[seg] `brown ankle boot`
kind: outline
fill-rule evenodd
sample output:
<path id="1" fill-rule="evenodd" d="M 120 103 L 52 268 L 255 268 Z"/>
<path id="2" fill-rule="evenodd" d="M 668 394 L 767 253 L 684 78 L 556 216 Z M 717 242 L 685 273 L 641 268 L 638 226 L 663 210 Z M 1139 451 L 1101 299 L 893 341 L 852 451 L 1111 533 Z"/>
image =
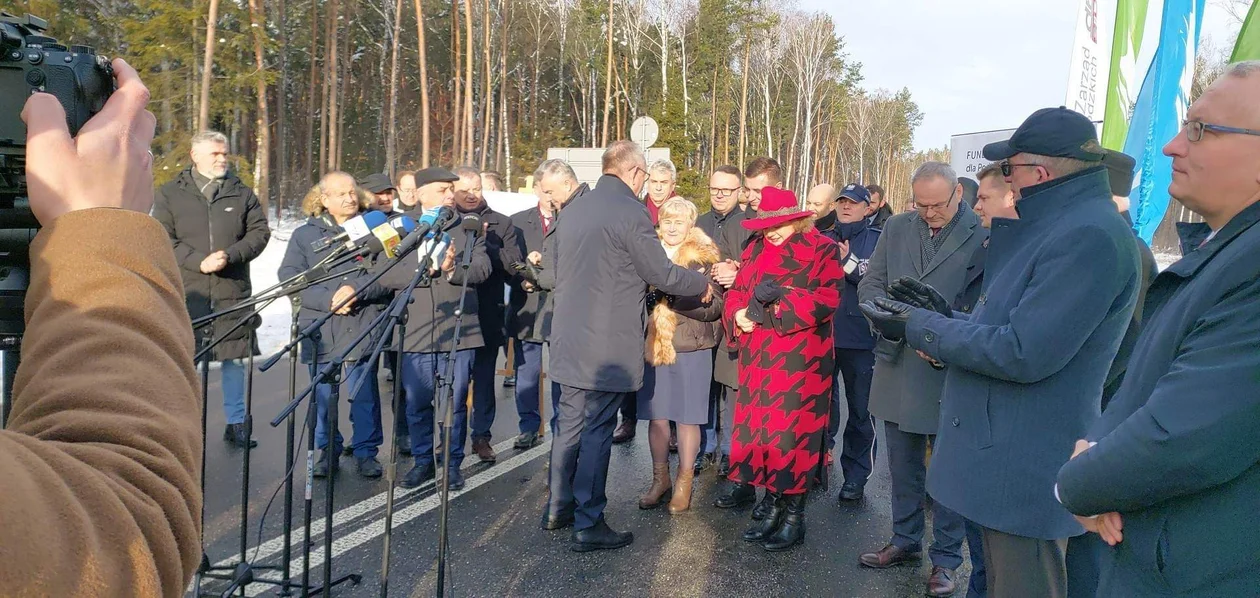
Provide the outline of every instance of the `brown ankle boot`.
<path id="1" fill-rule="evenodd" d="M 689 510 L 691 501 L 693 478 L 694 480 L 694 470 L 690 467 L 681 467 L 675 482 L 675 488 L 672 499 L 669 504 L 668 509 L 671 514 L 680 514 Z"/>
<path id="2" fill-rule="evenodd" d="M 653 480 L 651 485 L 644 495 L 640 498 L 638 505 L 642 510 L 654 509 L 665 503 L 670 496 L 671 484 L 669 462 L 653 463 Z"/>

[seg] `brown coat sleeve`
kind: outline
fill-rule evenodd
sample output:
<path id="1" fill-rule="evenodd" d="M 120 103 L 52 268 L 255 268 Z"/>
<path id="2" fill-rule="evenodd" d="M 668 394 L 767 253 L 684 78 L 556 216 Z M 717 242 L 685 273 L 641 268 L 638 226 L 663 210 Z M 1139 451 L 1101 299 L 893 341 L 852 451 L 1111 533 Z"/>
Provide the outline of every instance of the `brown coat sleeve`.
<path id="1" fill-rule="evenodd" d="M 96 209 L 65 214 L 39 233 L 31 247 L 31 282 L 26 304 L 27 328 L 8 429 L 0 435 L 0 594 L 22 596 L 109 597 L 181 596 L 199 561 L 201 492 L 198 471 L 202 450 L 197 379 L 192 360 L 193 337 L 170 241 L 158 222 L 146 215 L 118 210 Z"/>

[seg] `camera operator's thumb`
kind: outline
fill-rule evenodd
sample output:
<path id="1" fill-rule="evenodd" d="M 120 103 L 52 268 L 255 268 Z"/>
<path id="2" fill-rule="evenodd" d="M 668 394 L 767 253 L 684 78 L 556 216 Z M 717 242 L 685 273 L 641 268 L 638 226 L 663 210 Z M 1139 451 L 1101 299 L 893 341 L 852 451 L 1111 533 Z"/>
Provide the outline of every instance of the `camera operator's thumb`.
<path id="1" fill-rule="evenodd" d="M 148 213 L 153 203 L 152 156 L 149 150 L 156 129 L 156 119 L 146 108 L 150 94 L 134 69 L 121 59 L 114 59 L 113 64 L 116 88 L 101 111 L 83 124 L 76 138 L 71 139 L 64 109 L 54 96 L 42 93 L 33 94 L 27 101 L 21 116 L 27 125 L 26 169 L 29 198 L 33 214 L 45 227 L 65 212 L 95 208 L 119 208 Z"/>

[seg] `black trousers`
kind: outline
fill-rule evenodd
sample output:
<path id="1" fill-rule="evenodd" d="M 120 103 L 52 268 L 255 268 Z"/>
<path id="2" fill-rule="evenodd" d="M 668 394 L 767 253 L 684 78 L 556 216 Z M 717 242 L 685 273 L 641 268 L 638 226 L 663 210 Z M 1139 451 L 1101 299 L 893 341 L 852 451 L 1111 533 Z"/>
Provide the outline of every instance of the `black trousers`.
<path id="1" fill-rule="evenodd" d="M 550 496 L 548 506 L 550 516 L 559 516 L 570 512 L 574 513 L 576 530 L 588 529 L 601 519 L 607 502 L 606 491 L 607 476 L 617 409 L 627 395 L 633 399 L 636 393 L 621 393 L 586 390 L 560 385 L 561 393 L 559 405 L 556 432 L 552 442 L 549 481 Z"/>
<path id="2" fill-rule="evenodd" d="M 637 413 L 637 393 L 626 393 L 624 398 L 621 399 L 618 409 L 622 421 L 629 421 L 632 425 L 638 420 Z"/>
<path id="3" fill-rule="evenodd" d="M 988 528 L 982 528 L 984 556 L 988 595 L 993 598 L 1022 598 L 1034 596 L 1041 598 L 1065 598 L 1067 594 L 1067 575 L 1065 563 L 1067 540 L 1045 540 L 1012 535 Z"/>

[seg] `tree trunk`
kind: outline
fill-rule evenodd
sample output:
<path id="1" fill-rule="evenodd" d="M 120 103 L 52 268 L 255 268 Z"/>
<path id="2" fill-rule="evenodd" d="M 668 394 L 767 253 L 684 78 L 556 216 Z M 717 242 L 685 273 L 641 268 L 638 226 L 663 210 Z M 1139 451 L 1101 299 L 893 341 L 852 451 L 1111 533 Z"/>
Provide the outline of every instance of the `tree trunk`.
<path id="1" fill-rule="evenodd" d="M 430 163 L 430 129 L 431 125 L 429 88 L 428 86 L 425 29 L 423 14 L 423 0 L 414 0 L 416 16 L 418 39 L 419 82 L 420 86 L 421 104 L 420 114 L 421 122 L 421 159 L 419 167 L 423 169 L 428 167 Z"/>
<path id="2" fill-rule="evenodd" d="M 502 26 L 500 38 L 500 106 L 500 143 L 503 148 L 503 163 L 499 168 L 501 172 L 505 172 L 504 185 L 504 191 L 511 192 L 511 149 L 510 128 L 508 123 L 507 94 L 508 84 L 507 73 L 508 35 L 510 31 L 507 13 L 508 9 L 507 0 L 501 0 L 500 10 L 502 11 Z"/>
<path id="3" fill-rule="evenodd" d="M 402 8 L 403 0 L 395 0 L 392 31 L 391 66 L 388 119 L 386 130 L 387 135 L 385 172 L 393 178 L 396 171 L 397 161 L 397 141 L 396 128 L 397 100 L 399 76 L 399 56 Z"/>
<path id="4" fill-rule="evenodd" d="M 716 149 L 716 128 L 718 105 L 718 98 L 716 86 L 718 69 L 716 67 L 713 74 L 711 89 L 711 98 L 712 102 L 711 111 L 711 128 L 709 136 L 709 149 L 708 162 L 707 166 L 704 170 L 710 171 L 715 167 Z"/>
<path id="5" fill-rule="evenodd" d="M 471 0 L 464 0 L 465 12 L 466 42 L 465 47 L 466 56 L 465 73 L 465 137 L 464 142 L 465 151 L 461 161 L 467 164 L 472 162 L 475 149 L 473 127 L 474 127 L 473 106 L 474 46 L 472 42 L 473 38 L 473 14 Z"/>
<path id="6" fill-rule="evenodd" d="M 686 49 L 686 41 L 685 30 L 679 37 L 683 93 L 683 101 L 684 111 L 683 116 L 684 134 L 690 137 L 689 124 L 689 93 L 688 70 L 688 65 Z"/>
<path id="7" fill-rule="evenodd" d="M 305 133 L 305 142 L 303 154 L 303 177 L 308 183 L 313 173 L 312 160 L 314 141 L 314 121 L 318 112 L 314 105 L 316 93 L 318 43 L 317 27 L 318 19 L 318 4 L 312 0 L 310 20 L 311 27 L 310 38 L 310 59 L 308 79 L 308 92 L 305 99 L 307 111 Z"/>
<path id="8" fill-rule="evenodd" d="M 254 52 L 256 65 L 258 70 L 256 83 L 257 105 L 256 133 L 257 147 L 255 157 L 255 193 L 259 199 L 265 214 L 270 200 L 270 125 L 267 96 L 266 71 L 263 48 L 263 38 L 266 22 L 260 3 L 264 0 L 249 0 L 249 9 L 254 41 Z"/>
<path id="9" fill-rule="evenodd" d="M 197 128 L 202 131 L 210 129 L 209 116 L 211 83 L 213 76 L 213 62 L 216 43 L 217 16 L 219 0 L 210 0 L 206 25 L 206 40 L 204 55 L 199 113 Z"/>
<path id="10" fill-rule="evenodd" d="M 453 144 L 451 156 L 454 163 L 460 161 L 462 154 L 462 142 L 464 137 L 463 126 L 463 103 L 462 60 L 459 0 L 452 0 L 452 61 L 454 86 L 453 87 L 453 110 L 452 133 Z"/>
<path id="11" fill-rule="evenodd" d="M 342 107 L 346 105 L 349 92 L 349 84 L 351 80 L 350 64 L 351 52 L 351 32 L 348 18 L 346 36 L 338 41 L 343 53 L 339 59 L 338 70 L 338 76 L 334 84 L 334 99 L 336 110 L 332 117 L 335 123 L 336 130 L 335 151 L 331 156 L 335 159 L 334 169 L 339 171 L 343 169 L 345 118 L 345 111 Z M 349 4 L 341 4 L 348 15 L 353 5 Z"/>
<path id="12" fill-rule="evenodd" d="M 328 139 L 327 146 L 328 150 L 325 172 L 338 169 L 338 133 L 339 117 L 338 103 L 340 92 L 339 76 L 340 72 L 340 61 L 338 41 L 339 31 L 338 21 L 341 14 L 339 0 L 330 0 L 329 17 L 331 33 L 326 53 L 328 58 L 328 80 L 329 84 L 328 105 L 326 124 Z"/>
<path id="13" fill-rule="evenodd" d="M 604 108 L 602 128 L 602 147 L 607 147 L 609 143 L 609 111 L 611 102 L 613 58 L 613 28 L 614 0 L 609 0 L 608 15 L 607 40 L 607 57 L 605 75 L 606 81 L 604 99 Z"/>
<path id="14" fill-rule="evenodd" d="M 320 149 L 318 170 L 315 174 L 317 179 L 327 172 L 328 156 L 328 137 L 331 79 L 331 64 L 336 61 L 332 58 L 336 51 L 333 49 L 335 25 L 335 0 L 330 0 L 325 12 L 325 36 L 323 70 L 323 79 L 320 114 Z"/>
<path id="15" fill-rule="evenodd" d="M 288 27 L 286 19 L 286 0 L 277 0 L 276 4 L 278 17 L 273 20 L 279 25 L 280 35 L 280 84 L 277 90 L 278 117 L 276 125 L 278 190 L 275 205 L 275 217 L 277 221 L 280 219 L 290 192 L 291 180 L 288 147 L 288 105 L 290 78 L 288 62 Z"/>
<path id="16" fill-rule="evenodd" d="M 749 62 L 751 58 L 751 36 L 746 36 L 745 41 L 745 50 L 744 59 L 741 67 L 743 71 L 739 125 L 738 166 L 741 171 L 743 170 L 746 153 L 746 131 L 748 96 L 749 68 Z"/>
<path id="17" fill-rule="evenodd" d="M 491 74 L 493 68 L 491 60 L 490 7 L 490 0 L 483 0 L 483 28 L 484 50 L 483 57 L 484 65 L 484 86 L 483 91 L 484 113 L 479 161 L 479 167 L 482 171 L 486 170 L 490 136 L 493 102 Z M 501 36 L 505 33 L 501 31 Z"/>

